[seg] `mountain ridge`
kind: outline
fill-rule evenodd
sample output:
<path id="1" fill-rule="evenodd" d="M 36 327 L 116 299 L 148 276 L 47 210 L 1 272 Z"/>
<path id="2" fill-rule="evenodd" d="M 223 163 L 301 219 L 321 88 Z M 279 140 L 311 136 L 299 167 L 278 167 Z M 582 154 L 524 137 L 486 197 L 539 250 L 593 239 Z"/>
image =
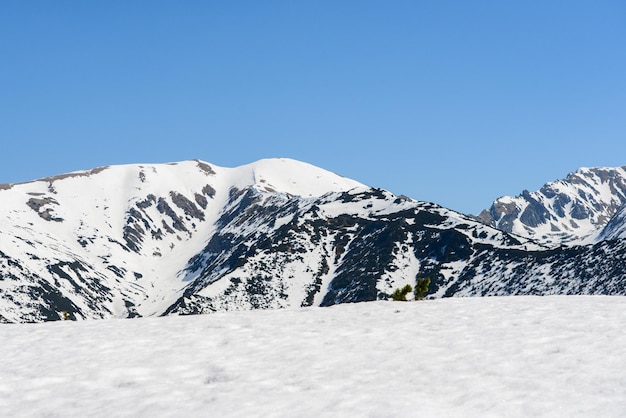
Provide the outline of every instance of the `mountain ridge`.
<path id="1" fill-rule="evenodd" d="M 198 160 L 164 164 L 138 164 L 102 167 L 0 188 L 0 322 L 35 322 L 68 318 L 77 319 L 208 313 L 227 310 L 322 306 L 340 303 L 387 299 L 394 289 L 413 283 L 417 277 L 431 277 L 430 297 L 581 293 L 586 294 L 625 294 L 624 241 L 619 239 L 561 250 L 529 238 L 499 230 L 477 219 L 431 203 L 418 201 L 365 185 L 305 163 L 287 159 L 269 159 L 234 168 L 224 168 Z"/>

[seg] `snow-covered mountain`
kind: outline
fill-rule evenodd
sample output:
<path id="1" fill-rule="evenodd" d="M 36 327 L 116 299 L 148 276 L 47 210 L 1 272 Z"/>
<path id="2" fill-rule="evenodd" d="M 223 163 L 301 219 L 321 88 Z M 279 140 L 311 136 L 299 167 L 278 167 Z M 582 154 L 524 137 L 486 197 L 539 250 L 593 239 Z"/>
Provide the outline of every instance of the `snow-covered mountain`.
<path id="1" fill-rule="evenodd" d="M 112 166 L 0 187 L 0 320 L 7 322 L 45 321 L 68 317 L 74 319 L 204 313 L 213 311 L 331 305 L 340 303 L 386 299 L 396 288 L 413 283 L 417 277 L 431 277 L 429 296 L 532 294 L 626 294 L 623 239 L 561 250 L 491 227 L 473 218 L 430 203 L 420 202 L 367 186 L 304 163 L 286 159 L 273 159 L 235 168 L 222 168 L 200 161 L 155 165 Z"/>
<path id="2" fill-rule="evenodd" d="M 155 165 L 130 165 L 105 167 L 47 178 L 28 183 L 0 185 L 0 289 L 3 309 L 0 313 L 6 320 L 54 318 L 62 311 L 81 316 L 126 316 L 160 314 L 171 302 L 171 298 L 189 284 L 183 271 L 188 260 L 201 250 L 216 230 L 215 223 L 233 197 L 242 191 L 253 189 L 270 195 L 279 194 L 287 199 L 295 194 L 308 198 L 329 192 L 364 187 L 359 183 L 304 163 L 282 159 L 266 160 L 232 169 L 213 166 L 200 161 Z"/>
<path id="3" fill-rule="evenodd" d="M 611 219 L 626 203 L 626 166 L 613 168 L 582 168 L 570 174 L 564 179 L 548 183 L 536 192 L 523 191 L 518 197 L 502 197 L 496 200 L 490 208 L 481 212 L 478 217 L 488 224 L 502 230 L 537 240 L 545 244 L 553 246 L 568 244 L 592 243 L 609 236 L 609 232 L 601 234 L 601 232 Z M 613 225 L 613 230 L 618 226 Z"/>

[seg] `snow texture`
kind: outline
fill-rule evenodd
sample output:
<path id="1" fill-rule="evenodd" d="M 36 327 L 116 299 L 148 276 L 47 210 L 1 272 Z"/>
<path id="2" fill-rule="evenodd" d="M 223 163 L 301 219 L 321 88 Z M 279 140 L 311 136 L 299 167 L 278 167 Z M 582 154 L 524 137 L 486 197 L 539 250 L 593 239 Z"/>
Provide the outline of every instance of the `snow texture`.
<path id="1" fill-rule="evenodd" d="M 626 356 L 623 349 L 626 344 L 626 297 L 585 296 L 538 297 L 460 298 L 410 302 L 376 302 L 338 305 L 331 307 L 219 313 L 211 315 L 7 325 L 0 326 L 0 410 L 4 416 L 19 417 L 133 417 L 137 416 L 302 417 L 360 416 L 485 417 L 626 417 Z"/>

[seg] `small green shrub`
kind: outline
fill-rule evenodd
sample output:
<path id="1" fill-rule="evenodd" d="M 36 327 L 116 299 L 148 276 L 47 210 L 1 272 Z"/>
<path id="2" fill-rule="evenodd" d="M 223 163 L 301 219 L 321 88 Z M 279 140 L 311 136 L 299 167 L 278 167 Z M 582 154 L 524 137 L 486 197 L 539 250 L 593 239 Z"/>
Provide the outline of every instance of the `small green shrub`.
<path id="1" fill-rule="evenodd" d="M 406 297 L 408 293 L 412 292 L 413 290 L 412 286 L 407 284 L 402 288 L 396 289 L 390 296 L 391 299 L 395 301 L 407 301 Z"/>
<path id="2" fill-rule="evenodd" d="M 431 280 L 430 279 L 430 278 L 425 277 L 427 278 L 417 278 L 414 292 L 415 298 L 415 300 L 423 300 L 428 291 Z"/>

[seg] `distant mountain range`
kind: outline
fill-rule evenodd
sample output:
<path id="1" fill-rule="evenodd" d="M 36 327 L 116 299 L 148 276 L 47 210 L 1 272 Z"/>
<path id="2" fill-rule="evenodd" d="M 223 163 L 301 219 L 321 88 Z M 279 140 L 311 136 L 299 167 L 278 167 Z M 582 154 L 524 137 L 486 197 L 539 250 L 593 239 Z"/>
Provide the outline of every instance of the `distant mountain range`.
<path id="1" fill-rule="evenodd" d="M 432 280 L 427 297 L 541 294 L 626 294 L 626 167 L 581 169 L 564 180 L 548 184 L 536 193 L 525 192 L 515 198 L 501 198 L 475 218 L 429 203 L 421 202 L 370 187 L 305 163 L 284 159 L 270 159 L 235 168 L 222 168 L 199 160 L 168 164 L 110 166 L 23 183 L 0 185 L 0 322 L 34 322 L 51 320 L 207 313 L 226 310 L 320 306 L 388 298 L 394 290 L 425 276 Z"/>

